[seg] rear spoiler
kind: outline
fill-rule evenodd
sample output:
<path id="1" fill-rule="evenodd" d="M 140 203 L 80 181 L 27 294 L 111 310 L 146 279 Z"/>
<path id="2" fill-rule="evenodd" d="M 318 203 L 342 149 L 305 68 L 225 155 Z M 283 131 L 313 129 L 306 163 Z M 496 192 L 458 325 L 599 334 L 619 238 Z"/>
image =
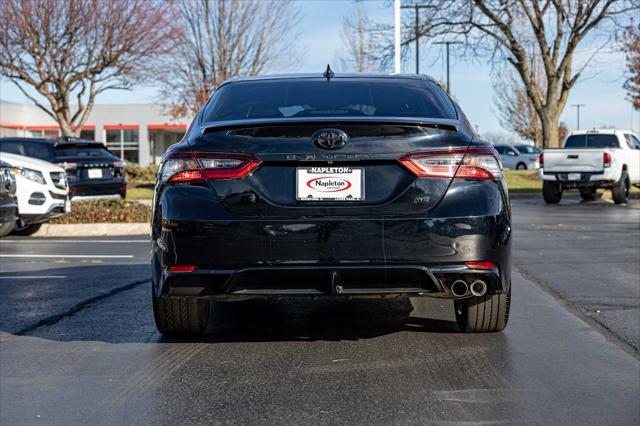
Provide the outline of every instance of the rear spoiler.
<path id="1" fill-rule="evenodd" d="M 400 124 L 411 125 L 435 128 L 458 132 L 460 124 L 459 120 L 449 119 L 442 119 L 418 117 L 346 117 L 335 116 L 333 117 L 298 117 L 234 120 L 203 123 L 200 127 L 201 135 L 204 135 L 210 131 L 261 126 L 280 125 L 301 125 L 315 123 L 338 123 L 342 124 L 347 123 L 376 124 Z"/>

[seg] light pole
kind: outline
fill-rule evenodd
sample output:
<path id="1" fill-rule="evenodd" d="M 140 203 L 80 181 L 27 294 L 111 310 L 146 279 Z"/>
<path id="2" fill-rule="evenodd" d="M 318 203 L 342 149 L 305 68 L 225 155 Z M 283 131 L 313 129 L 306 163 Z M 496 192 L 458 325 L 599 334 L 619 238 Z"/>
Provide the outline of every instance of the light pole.
<path id="1" fill-rule="evenodd" d="M 401 54 L 400 50 L 401 46 L 400 9 L 401 9 L 400 0 L 395 0 L 394 5 L 394 70 L 397 75 L 401 72 Z"/>
<path id="2" fill-rule="evenodd" d="M 447 94 L 451 95 L 450 74 L 450 45 L 455 44 L 462 44 L 462 42 L 456 41 L 443 41 L 441 42 L 437 42 L 433 44 L 437 44 L 444 45 L 446 46 L 446 82 L 447 86 L 446 88 Z"/>
<path id="3" fill-rule="evenodd" d="M 402 9 L 415 9 L 415 22 L 414 31 L 416 47 L 415 46 L 416 62 L 416 74 L 419 74 L 419 40 L 420 34 L 419 17 L 419 13 L 420 9 L 433 8 L 435 7 L 431 5 L 420 5 L 417 4 L 413 5 L 401 6 Z"/>
<path id="4" fill-rule="evenodd" d="M 577 126 L 576 130 L 579 130 L 580 128 L 580 109 L 587 106 L 585 105 L 587 104 L 573 104 L 572 107 L 576 108 L 577 114 Z"/>

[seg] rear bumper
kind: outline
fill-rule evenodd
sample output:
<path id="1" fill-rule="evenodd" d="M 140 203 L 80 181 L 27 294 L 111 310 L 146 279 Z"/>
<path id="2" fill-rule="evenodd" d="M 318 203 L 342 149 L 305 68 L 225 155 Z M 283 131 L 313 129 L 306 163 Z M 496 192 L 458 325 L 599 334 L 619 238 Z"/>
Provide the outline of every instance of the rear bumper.
<path id="1" fill-rule="evenodd" d="M 618 173 L 612 169 L 606 169 L 600 172 L 546 172 L 542 169 L 539 169 L 539 177 L 543 180 L 561 183 L 564 188 L 596 187 L 601 188 L 606 188 L 611 187 L 614 183 L 618 181 L 620 177 Z M 579 179 L 575 180 L 569 180 L 569 174 L 574 175 L 579 175 Z"/>
<path id="2" fill-rule="evenodd" d="M 437 207 L 421 217 L 352 217 L 336 216 L 292 219 L 248 218 L 234 217 L 224 213 L 206 190 L 200 192 L 192 188 L 176 191 L 167 199 L 161 197 L 163 222 L 154 224 L 152 251 L 153 284 L 156 294 L 211 297 L 289 295 L 351 295 L 392 293 L 454 297 L 450 291 L 451 284 L 459 278 L 472 283 L 474 279 L 484 279 L 490 293 L 505 291 L 510 287 L 510 256 L 511 230 L 509 206 L 505 192 L 494 182 L 463 183 L 454 183 Z M 470 270 L 464 263 L 473 261 L 491 261 L 497 266 L 492 270 Z M 171 265 L 195 265 L 196 271 L 183 273 L 167 272 Z M 205 220 L 204 215 L 223 216 L 217 220 Z"/>
<path id="3" fill-rule="evenodd" d="M 124 179 L 94 180 L 79 180 L 69 182 L 71 198 L 75 201 L 79 199 L 96 199 L 112 197 L 122 197 L 126 192 L 126 183 Z"/>

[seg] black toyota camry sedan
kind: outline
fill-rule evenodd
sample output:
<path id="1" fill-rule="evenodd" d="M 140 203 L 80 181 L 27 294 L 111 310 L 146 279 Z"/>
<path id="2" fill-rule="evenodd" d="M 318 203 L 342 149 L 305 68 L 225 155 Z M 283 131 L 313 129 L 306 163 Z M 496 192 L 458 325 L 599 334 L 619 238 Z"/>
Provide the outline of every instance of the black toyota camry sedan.
<path id="1" fill-rule="evenodd" d="M 230 80 L 221 85 L 198 113 L 182 141 L 171 147 L 162 160 L 155 192 L 152 225 L 152 298 L 157 329 L 165 335 L 192 335 L 203 333 L 216 316 L 214 300 L 232 301 L 249 297 L 316 296 L 351 297 L 427 296 L 453 299 L 458 326 L 463 332 L 496 332 L 507 325 L 510 304 L 511 234 L 510 203 L 497 152 L 475 134 L 463 112 L 431 77 L 410 75 L 325 75 L 272 76 Z"/>

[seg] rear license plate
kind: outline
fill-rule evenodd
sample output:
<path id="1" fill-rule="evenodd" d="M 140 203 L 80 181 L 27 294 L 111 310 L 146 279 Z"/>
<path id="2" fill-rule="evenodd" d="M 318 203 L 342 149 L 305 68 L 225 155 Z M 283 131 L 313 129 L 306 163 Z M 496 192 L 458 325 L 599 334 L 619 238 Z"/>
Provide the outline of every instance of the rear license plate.
<path id="1" fill-rule="evenodd" d="M 581 174 L 579 173 L 569 173 L 567 177 L 569 181 L 576 181 L 581 180 Z"/>
<path id="2" fill-rule="evenodd" d="M 91 179 L 101 179 L 102 177 L 102 169 L 96 168 L 92 168 L 94 169 L 88 169 L 88 178 Z"/>
<path id="3" fill-rule="evenodd" d="M 310 167 L 306 168 L 298 168 L 296 172 L 296 196 L 298 201 L 359 201 L 364 199 L 364 171 L 362 168 L 340 167 Z"/>

